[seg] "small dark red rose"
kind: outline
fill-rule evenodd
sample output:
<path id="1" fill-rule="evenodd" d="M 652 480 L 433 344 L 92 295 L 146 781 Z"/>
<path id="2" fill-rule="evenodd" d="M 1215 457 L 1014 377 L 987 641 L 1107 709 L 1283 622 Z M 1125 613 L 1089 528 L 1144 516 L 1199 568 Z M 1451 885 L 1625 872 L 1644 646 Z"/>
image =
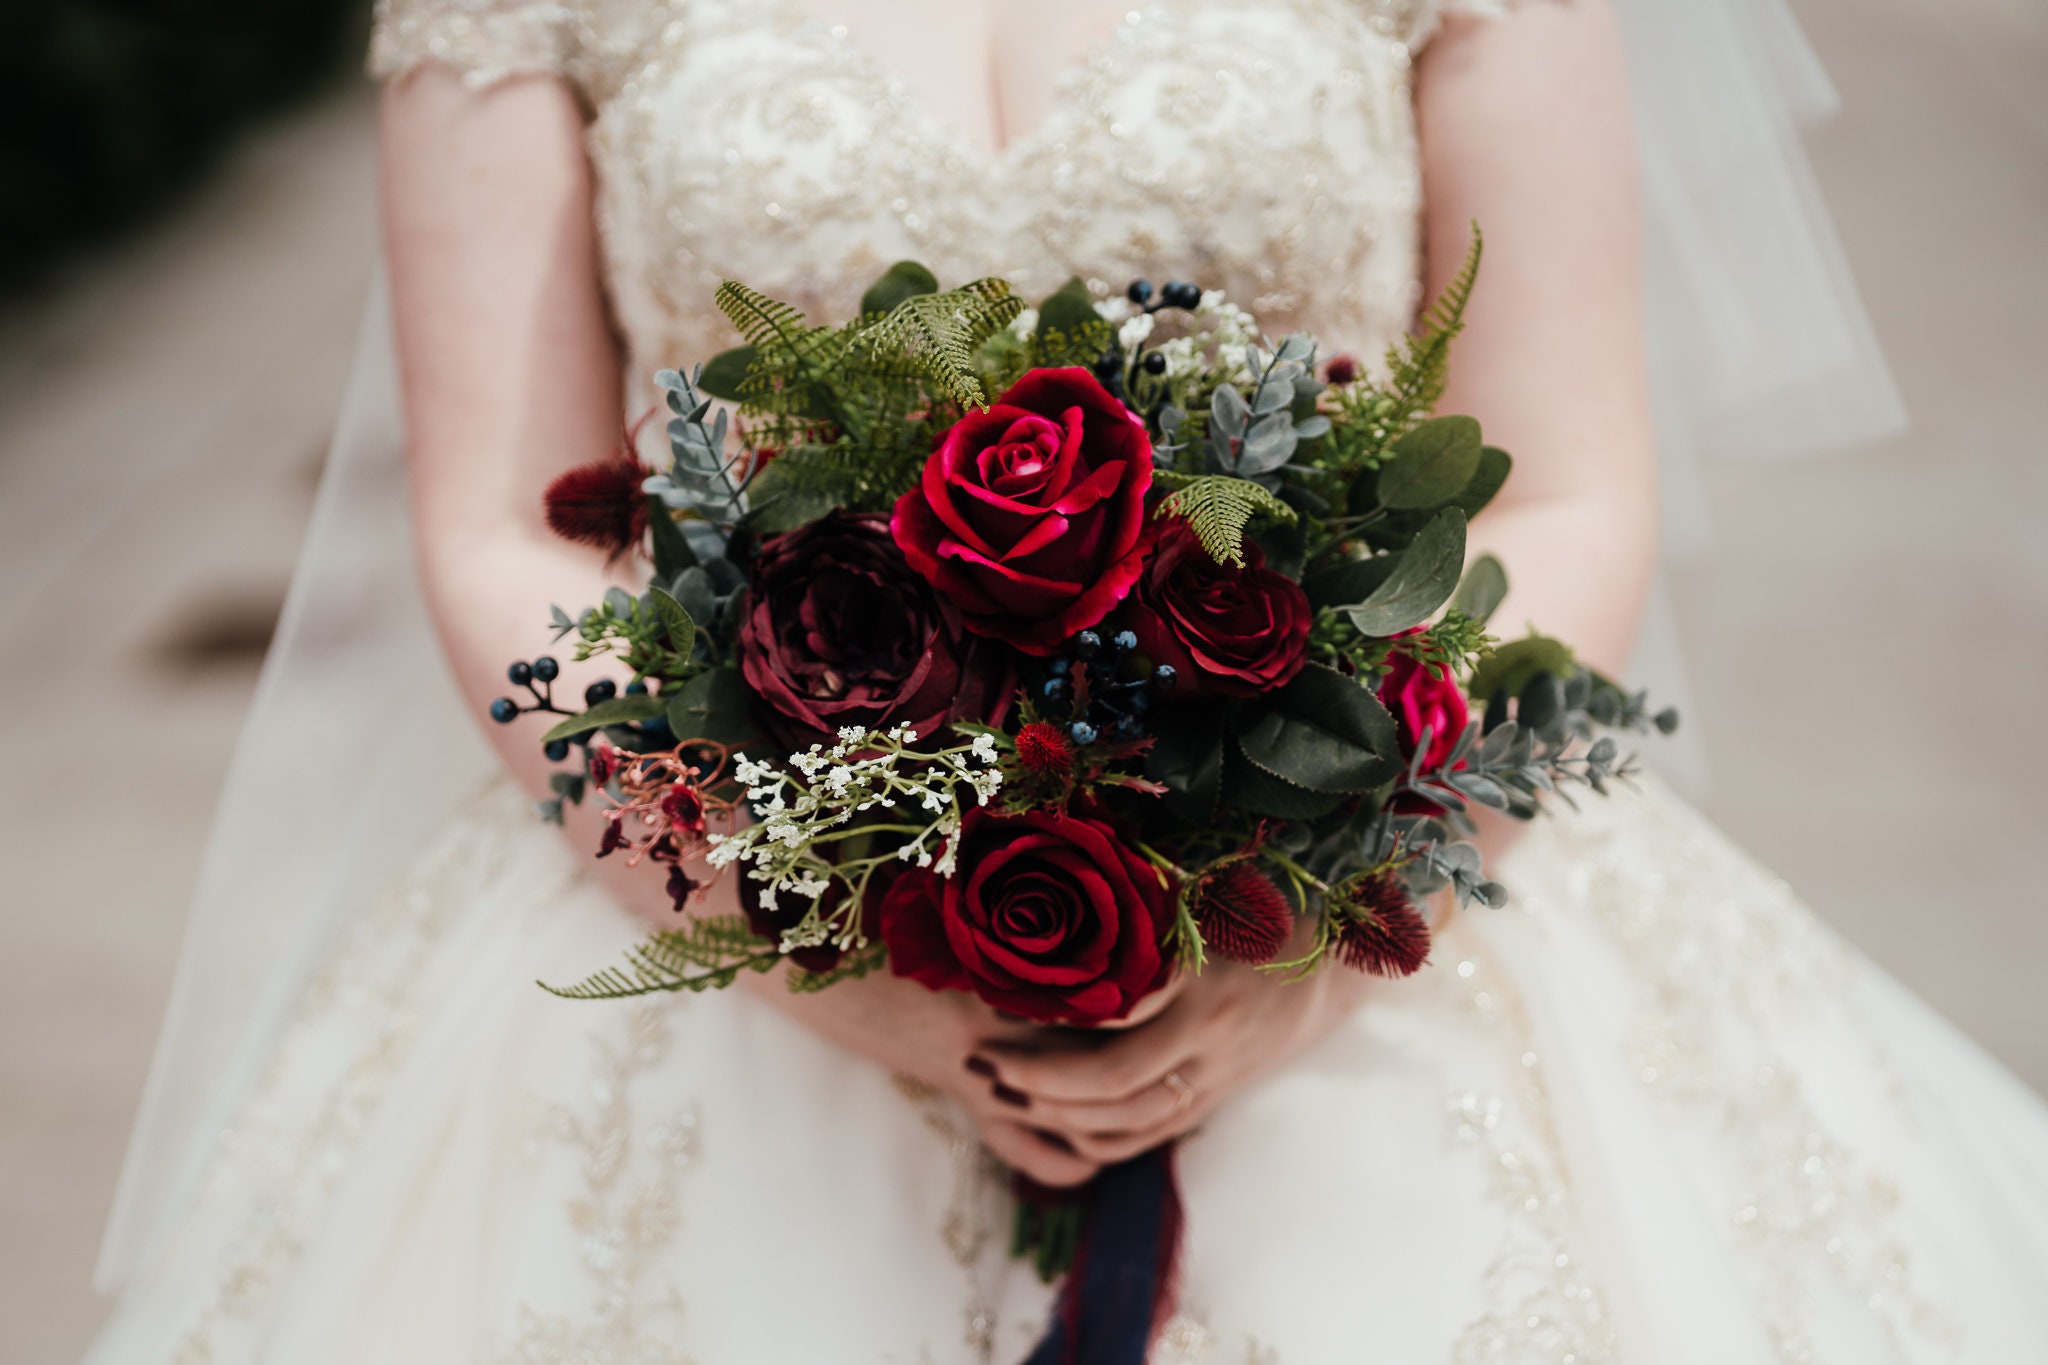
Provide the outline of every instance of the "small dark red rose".
<path id="1" fill-rule="evenodd" d="M 1184 520 L 1173 517 L 1160 526 L 1153 555 L 1141 574 L 1135 598 L 1122 613 L 1147 657 L 1176 669 L 1175 695 L 1254 695 L 1278 688 L 1293 678 L 1304 664 L 1313 610 L 1297 582 L 1266 567 L 1261 549 L 1247 541 L 1242 566 L 1216 563 Z"/>
<path id="2" fill-rule="evenodd" d="M 971 630 L 1007 641 L 1027 654 L 1048 655 L 1073 633 L 1097 623 L 1127 594 L 1141 567 L 1146 495 L 1152 480 L 1151 448 L 1145 426 L 1083 368 L 1031 370 L 986 411 L 970 413 L 949 429 L 925 465 L 919 486 L 897 501 L 891 526 L 910 563 L 958 607 Z"/>
<path id="3" fill-rule="evenodd" d="M 1441 768 L 1469 723 L 1469 707 L 1460 687 L 1444 666 L 1422 662 L 1397 646 L 1387 659 L 1391 671 L 1379 682 L 1376 694 L 1396 719 L 1403 758 L 1412 758 L 1426 731 L 1430 739 L 1421 767 L 1426 772 Z"/>
<path id="4" fill-rule="evenodd" d="M 1038 1021 L 1092 1026 L 1123 1018 L 1139 1000 L 1163 986 L 1172 968 L 1161 942 L 1175 914 L 1175 894 L 1151 865 L 1125 844 L 1113 826 L 1090 817 L 1040 811 L 1005 817 L 978 809 L 967 816 L 959 836 L 958 871 L 949 878 L 924 869 L 903 873 L 880 903 L 880 930 L 894 972 L 935 989 L 970 989 L 996 1008 Z"/>
<path id="5" fill-rule="evenodd" d="M 833 739 L 841 726 L 882 729 L 904 724 L 929 737 L 957 718 L 998 724 L 1008 707 L 1013 680 L 1006 652 L 966 631 L 959 612 L 912 569 L 892 539 L 885 515 L 834 513 L 766 542 L 754 565 L 747 608 L 739 633 L 740 663 L 762 725 L 776 741 L 793 750 Z"/>

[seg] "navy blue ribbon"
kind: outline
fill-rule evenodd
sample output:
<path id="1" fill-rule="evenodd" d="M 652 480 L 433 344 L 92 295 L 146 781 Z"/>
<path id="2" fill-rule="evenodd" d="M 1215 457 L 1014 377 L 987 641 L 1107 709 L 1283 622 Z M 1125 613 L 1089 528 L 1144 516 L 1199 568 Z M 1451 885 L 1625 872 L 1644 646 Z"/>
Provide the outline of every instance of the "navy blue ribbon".
<path id="1" fill-rule="evenodd" d="M 1093 1183 L 1088 1229 L 1076 1259 L 1059 1292 L 1048 1330 L 1023 1365 L 1143 1365 L 1152 1334 L 1171 1292 L 1182 1222 L 1170 1143 L 1142 1155 L 1103 1169 Z"/>

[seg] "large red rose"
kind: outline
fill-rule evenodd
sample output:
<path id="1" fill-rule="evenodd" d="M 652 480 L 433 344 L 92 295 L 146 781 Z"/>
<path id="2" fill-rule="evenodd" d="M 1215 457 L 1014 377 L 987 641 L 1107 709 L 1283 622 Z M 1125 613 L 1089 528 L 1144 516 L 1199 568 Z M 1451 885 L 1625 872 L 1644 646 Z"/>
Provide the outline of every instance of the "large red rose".
<path id="1" fill-rule="evenodd" d="M 903 874 L 890 889 L 880 906 L 880 930 L 894 972 L 935 989 L 968 989 L 998 1008 L 1039 1021 L 1091 1026 L 1123 1018 L 1139 1000 L 1164 985 L 1172 964 L 1161 943 L 1174 915 L 1174 894 L 1151 865 L 1123 844 L 1112 826 L 1091 818 L 1040 811 L 1006 817 L 976 809 L 963 823 L 957 871 L 950 879 L 922 869 Z"/>
<path id="2" fill-rule="evenodd" d="M 1403 759 L 1412 757 L 1426 729 L 1431 739 L 1421 765 L 1424 772 L 1440 769 L 1469 723 L 1467 700 L 1446 667 L 1423 663 L 1397 647 L 1387 659 L 1391 671 L 1380 682 L 1376 694 L 1396 719 Z"/>
<path id="3" fill-rule="evenodd" d="M 1175 695 L 1254 695 L 1276 689 L 1291 680 L 1303 667 L 1313 612 L 1302 588 L 1287 576 L 1265 568 L 1261 549 L 1247 541 L 1242 567 L 1215 562 L 1186 521 L 1174 517 L 1165 524 L 1123 617 L 1137 636 L 1139 648 L 1154 664 L 1170 664 L 1177 672 Z"/>
<path id="4" fill-rule="evenodd" d="M 970 629 L 1007 641 L 1028 654 L 1049 655 L 1073 632 L 1098 623 L 1129 590 L 1141 568 L 1146 496 L 1152 481 L 1151 448 L 1144 425 L 1081 367 L 1030 371 L 986 411 L 970 413 L 949 430 L 924 466 L 920 485 L 897 501 L 891 530 L 911 564 L 960 609 Z"/>
<path id="5" fill-rule="evenodd" d="M 910 568 L 894 543 L 883 515 L 834 513 L 768 541 L 754 564 L 747 607 L 739 632 L 739 661 L 761 723 L 776 741 L 793 750 L 815 742 L 830 743 L 841 726 L 881 729 L 906 724 L 928 737 L 956 718 L 995 724 L 1007 709 L 1012 680 L 1006 651 L 967 633 L 956 609 Z"/>

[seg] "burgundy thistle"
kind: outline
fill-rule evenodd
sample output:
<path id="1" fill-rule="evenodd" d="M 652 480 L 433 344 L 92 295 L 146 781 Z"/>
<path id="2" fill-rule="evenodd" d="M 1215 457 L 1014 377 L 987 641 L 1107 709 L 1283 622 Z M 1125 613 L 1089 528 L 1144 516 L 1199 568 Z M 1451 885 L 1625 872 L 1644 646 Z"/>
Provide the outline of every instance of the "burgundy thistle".
<path id="1" fill-rule="evenodd" d="M 1431 943 L 1430 929 L 1410 900 L 1399 878 L 1387 870 L 1357 876 L 1334 889 L 1329 908 L 1334 930 L 1336 956 L 1347 966 L 1379 976 L 1400 977 L 1414 974 L 1427 960 Z"/>
<path id="2" fill-rule="evenodd" d="M 1006 650 L 968 633 L 957 609 L 913 570 L 891 537 L 886 516 L 834 513 L 768 541 L 756 561 L 739 636 L 740 665 L 762 724 L 774 740 L 790 749 L 831 742 L 841 728 L 885 729 L 906 724 L 925 739 L 956 719 L 999 724 L 1009 705 L 1013 679 Z"/>
<path id="3" fill-rule="evenodd" d="M 1035 777 L 1057 777 L 1070 771 L 1075 757 L 1074 749 L 1067 735 L 1054 725 L 1041 721 L 1023 726 L 1016 737 L 1015 746 L 1019 764 L 1026 772 Z"/>
<path id="4" fill-rule="evenodd" d="M 545 516 L 550 529 L 566 540 L 604 551 L 610 560 L 618 559 L 639 544 L 648 526 L 648 505 L 641 486 L 648 474 L 631 452 L 630 439 L 603 458 L 568 469 L 549 483 L 544 495 Z"/>
<path id="5" fill-rule="evenodd" d="M 1189 897 L 1189 909 L 1199 927 L 1204 945 L 1226 960 L 1256 965 L 1273 961 L 1287 941 L 1293 925 L 1293 908 L 1275 885 L 1247 859 L 1236 858 L 1200 875 Z"/>

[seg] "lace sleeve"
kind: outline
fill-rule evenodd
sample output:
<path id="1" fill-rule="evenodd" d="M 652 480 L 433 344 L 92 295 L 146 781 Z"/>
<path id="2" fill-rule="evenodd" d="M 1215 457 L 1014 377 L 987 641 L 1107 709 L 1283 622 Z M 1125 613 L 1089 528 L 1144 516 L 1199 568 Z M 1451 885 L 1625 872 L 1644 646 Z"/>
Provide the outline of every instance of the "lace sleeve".
<path id="1" fill-rule="evenodd" d="M 479 89 L 515 75 L 541 73 L 569 74 L 576 55 L 578 24 L 573 7 L 558 0 L 377 0 L 368 65 L 372 75 L 381 80 L 399 76 L 428 61 L 440 62 L 460 74 L 468 85 Z"/>

